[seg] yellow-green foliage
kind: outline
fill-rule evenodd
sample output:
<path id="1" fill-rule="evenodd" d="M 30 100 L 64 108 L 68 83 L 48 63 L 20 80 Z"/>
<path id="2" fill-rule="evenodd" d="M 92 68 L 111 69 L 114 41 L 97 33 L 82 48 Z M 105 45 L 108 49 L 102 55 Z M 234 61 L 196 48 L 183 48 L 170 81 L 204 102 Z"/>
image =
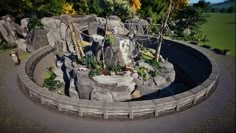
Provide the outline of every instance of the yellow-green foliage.
<path id="1" fill-rule="evenodd" d="M 19 59 L 22 60 L 26 59 L 29 55 L 29 53 L 27 52 L 21 52 L 19 55 Z"/>
<path id="2" fill-rule="evenodd" d="M 73 8 L 73 4 L 71 4 L 67 2 L 63 5 L 63 13 L 69 15 L 73 15 L 71 16 L 76 15 L 77 15 L 77 13 Z"/>
<path id="3" fill-rule="evenodd" d="M 135 12 L 140 9 L 141 9 L 141 4 L 139 0 L 130 0 L 131 9 Z"/>

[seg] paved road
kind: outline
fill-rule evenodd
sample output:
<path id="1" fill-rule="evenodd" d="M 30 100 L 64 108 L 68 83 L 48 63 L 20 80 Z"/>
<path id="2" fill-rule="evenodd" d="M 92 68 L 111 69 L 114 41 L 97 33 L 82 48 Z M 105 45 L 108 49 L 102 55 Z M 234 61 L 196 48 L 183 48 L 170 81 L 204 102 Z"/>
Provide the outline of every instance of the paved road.
<path id="1" fill-rule="evenodd" d="M 203 51 L 207 52 L 210 55 L 215 59 L 219 67 L 220 73 L 220 81 L 218 86 L 216 90 L 207 100 L 200 104 L 192 108 L 179 113 L 159 118 L 143 120 L 127 121 L 114 121 L 94 120 L 90 120 L 79 118 L 75 118 L 57 113 L 46 109 L 32 102 L 29 98 L 25 96 L 17 86 L 16 79 L 16 68 L 11 69 L 5 74 L 4 90 L 10 104 L 13 108 L 16 114 L 24 119 L 28 119 L 39 124 L 53 132 L 61 132 L 63 133 L 68 132 L 95 133 L 142 133 L 146 132 L 151 133 L 177 133 L 185 131 L 185 132 L 192 128 L 196 126 L 205 126 L 201 124 L 203 124 L 207 121 L 215 118 L 221 115 L 224 111 L 229 102 L 233 102 L 233 106 L 235 103 L 235 58 L 233 57 L 217 55 L 210 51 L 197 47 Z M 211 132 L 234 132 L 235 128 L 214 127 L 214 121 L 207 126 L 213 125 Z M 230 118 L 231 123 L 235 124 L 235 118 Z"/>

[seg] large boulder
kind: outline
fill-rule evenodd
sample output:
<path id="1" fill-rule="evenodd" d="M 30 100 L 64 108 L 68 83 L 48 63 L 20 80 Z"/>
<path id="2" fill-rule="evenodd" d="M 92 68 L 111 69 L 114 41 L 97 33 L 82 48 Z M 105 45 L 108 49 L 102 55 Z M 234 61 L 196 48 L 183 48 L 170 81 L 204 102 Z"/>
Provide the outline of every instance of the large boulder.
<path id="1" fill-rule="evenodd" d="M 122 75 L 124 76 L 116 75 L 112 76 L 100 75 L 101 76 L 97 76 L 93 77 L 94 82 L 95 80 L 96 86 L 97 87 L 101 88 L 100 89 L 99 91 L 101 91 L 105 94 L 107 94 L 108 91 L 112 96 L 113 101 L 123 101 L 132 99 L 131 94 L 134 91 L 136 83 L 134 82 L 133 81 L 133 77 L 132 77 L 129 75 Z"/>
<path id="2" fill-rule="evenodd" d="M 15 24 L 12 17 L 7 15 L 5 16 L 3 16 L 1 21 L 0 19 L 0 32 L 2 36 L 7 43 L 7 45 L 9 45 L 10 46 L 15 44 L 15 41 L 17 38 L 15 30 L 17 28 L 14 26 Z"/>
<path id="3" fill-rule="evenodd" d="M 125 26 L 127 29 L 135 31 L 136 34 L 142 34 L 140 35 L 147 34 L 149 23 L 147 20 L 141 19 L 137 17 L 134 17 L 134 18 L 126 20 L 125 23 L 126 23 Z"/>
<path id="4" fill-rule="evenodd" d="M 107 19 L 107 30 L 113 32 L 115 34 L 121 34 L 125 35 L 128 34 L 129 31 L 125 28 L 124 24 L 122 23 L 120 18 L 116 16 L 108 16 Z"/>
<path id="5" fill-rule="evenodd" d="M 110 92 L 102 90 L 101 88 L 99 89 L 94 88 L 91 94 L 91 100 L 101 101 L 104 102 L 113 102 L 112 94 Z"/>
<path id="6" fill-rule="evenodd" d="M 33 40 L 31 46 L 32 50 L 36 50 L 44 46 L 49 45 L 48 39 L 47 36 L 47 31 L 43 29 L 35 29 L 33 35 Z"/>
<path id="7" fill-rule="evenodd" d="M 41 19 L 41 23 L 43 24 L 43 28 L 49 31 L 55 29 L 53 30 L 60 28 L 61 21 L 58 19 L 50 17 L 45 17 Z"/>
<path id="8" fill-rule="evenodd" d="M 161 76 L 156 76 L 155 78 L 154 76 L 154 81 L 157 86 L 162 86 L 166 84 L 167 83 L 165 78 Z"/>
<path id="9" fill-rule="evenodd" d="M 135 86 L 135 82 L 133 82 L 133 77 L 126 75 L 125 76 L 117 75 L 112 76 L 108 75 L 101 75 L 93 77 L 93 79 L 96 83 L 104 85 L 114 85 L 114 83 L 117 87 L 117 88 L 122 86 L 127 87 L 128 91 L 131 92 L 134 90 Z M 118 89 L 117 91 L 119 91 Z"/>
<path id="10" fill-rule="evenodd" d="M 91 80 L 88 76 L 88 72 L 86 71 L 81 71 L 77 73 L 77 77 L 76 86 L 78 87 L 78 91 L 80 99 L 85 99 L 89 100 L 90 98 L 91 92 L 92 94 L 94 87 L 95 89 L 95 85 L 94 81 Z"/>
<path id="11" fill-rule="evenodd" d="M 27 42 L 26 40 L 27 34 L 28 28 L 27 30 L 27 25 L 29 21 L 28 17 L 21 20 L 21 25 L 18 24 L 14 22 L 14 18 L 11 16 L 7 15 L 2 17 L 2 20 L 0 20 L 0 33 L 3 38 L 6 43 L 7 41 L 6 45 L 11 47 L 14 46 L 18 46 L 19 49 L 25 51 L 26 51 L 27 47 Z"/>
<path id="12" fill-rule="evenodd" d="M 120 65 L 118 66 L 132 65 L 133 63 L 131 53 L 132 55 L 131 41 L 127 38 L 121 38 L 113 36 L 114 39 L 112 43 L 109 47 L 106 48 L 105 53 L 105 62 L 108 67 L 113 66 L 115 66 Z"/>
<path id="13" fill-rule="evenodd" d="M 165 60 L 164 62 L 160 62 L 160 69 L 156 71 L 158 72 L 157 76 L 151 78 L 145 81 L 141 78 L 136 78 L 135 81 L 137 84 L 137 90 L 139 90 L 142 96 L 151 94 L 163 89 L 169 86 L 175 79 L 175 72 L 173 64 Z M 151 66 L 144 64 L 146 63 L 141 62 L 141 65 L 139 65 L 148 69 L 150 69 Z M 140 64 L 140 62 L 137 63 Z"/>

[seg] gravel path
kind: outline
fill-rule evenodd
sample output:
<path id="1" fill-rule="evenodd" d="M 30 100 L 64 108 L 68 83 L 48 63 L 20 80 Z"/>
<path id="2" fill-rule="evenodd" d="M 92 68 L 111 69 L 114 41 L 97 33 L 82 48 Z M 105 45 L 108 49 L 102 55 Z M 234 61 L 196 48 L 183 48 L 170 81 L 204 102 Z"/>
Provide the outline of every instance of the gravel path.
<path id="1" fill-rule="evenodd" d="M 145 132 L 152 133 L 177 133 L 182 132 L 186 133 L 193 132 L 200 133 L 205 132 L 218 133 L 216 132 L 235 133 L 235 57 L 217 55 L 210 51 L 196 46 L 199 49 L 207 53 L 215 59 L 219 67 L 220 73 L 220 82 L 215 92 L 206 100 L 200 104 L 192 108 L 179 113 L 159 118 L 143 120 L 125 121 L 114 121 L 90 120 L 79 118 L 75 118 L 57 113 L 46 109 L 34 103 L 25 96 L 17 86 L 16 81 L 16 69 L 9 60 L 7 52 L 0 53 L 0 62 L 1 60 L 0 71 L 1 77 L 0 84 L 1 82 L 0 95 L 1 99 L 0 106 L 0 124 L 3 130 L 6 130 L 10 132 L 21 132 L 21 130 L 28 132 L 32 131 L 43 132 L 75 132 L 94 133 L 92 132 L 101 133 L 141 133 Z M 23 123 L 14 130 L 11 130 L 17 123 Z M 15 119 L 9 121 L 9 118 Z M 29 121 L 28 123 L 23 121 Z"/>
<path id="2" fill-rule="evenodd" d="M 24 118 L 24 117 L 25 116 L 16 114 L 17 111 L 16 110 L 9 101 L 10 100 L 8 96 L 7 95 L 6 86 L 5 88 L 4 83 L 6 80 L 6 76 L 10 71 L 15 69 L 15 67 L 9 55 L 10 54 L 10 50 L 4 52 L 2 51 L 0 51 L 0 97 L 1 98 L 0 103 L 0 133 L 16 133 L 14 132 L 22 133 L 26 132 L 31 133 L 43 133 L 50 132 L 47 128 L 40 125 L 36 122 L 29 119 Z M 16 84 L 11 79 L 10 82 Z M 25 112 L 27 113 L 26 109 Z M 14 93 L 16 92 L 11 92 Z"/>

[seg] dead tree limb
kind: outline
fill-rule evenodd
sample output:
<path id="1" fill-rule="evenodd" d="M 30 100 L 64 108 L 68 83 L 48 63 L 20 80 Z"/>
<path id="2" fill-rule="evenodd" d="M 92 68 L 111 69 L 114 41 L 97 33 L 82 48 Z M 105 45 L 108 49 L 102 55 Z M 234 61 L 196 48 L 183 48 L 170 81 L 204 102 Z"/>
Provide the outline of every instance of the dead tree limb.
<path id="1" fill-rule="evenodd" d="M 71 31 L 71 36 L 75 49 L 76 54 L 78 58 L 79 59 L 81 59 L 84 55 L 85 57 L 85 55 L 81 46 L 80 47 L 81 40 L 77 38 L 76 32 L 72 22 L 70 20 L 68 23 L 70 31 Z"/>
<path id="2" fill-rule="evenodd" d="M 169 0 L 169 7 L 168 7 L 166 15 L 163 22 L 162 22 L 159 32 L 158 31 L 159 38 L 157 38 L 158 40 L 157 42 L 158 44 L 156 48 L 156 52 L 155 59 L 158 63 L 159 62 L 160 56 L 161 47 L 163 42 L 163 33 L 164 33 L 166 29 L 167 23 L 168 22 L 172 7 L 173 0 Z"/>

